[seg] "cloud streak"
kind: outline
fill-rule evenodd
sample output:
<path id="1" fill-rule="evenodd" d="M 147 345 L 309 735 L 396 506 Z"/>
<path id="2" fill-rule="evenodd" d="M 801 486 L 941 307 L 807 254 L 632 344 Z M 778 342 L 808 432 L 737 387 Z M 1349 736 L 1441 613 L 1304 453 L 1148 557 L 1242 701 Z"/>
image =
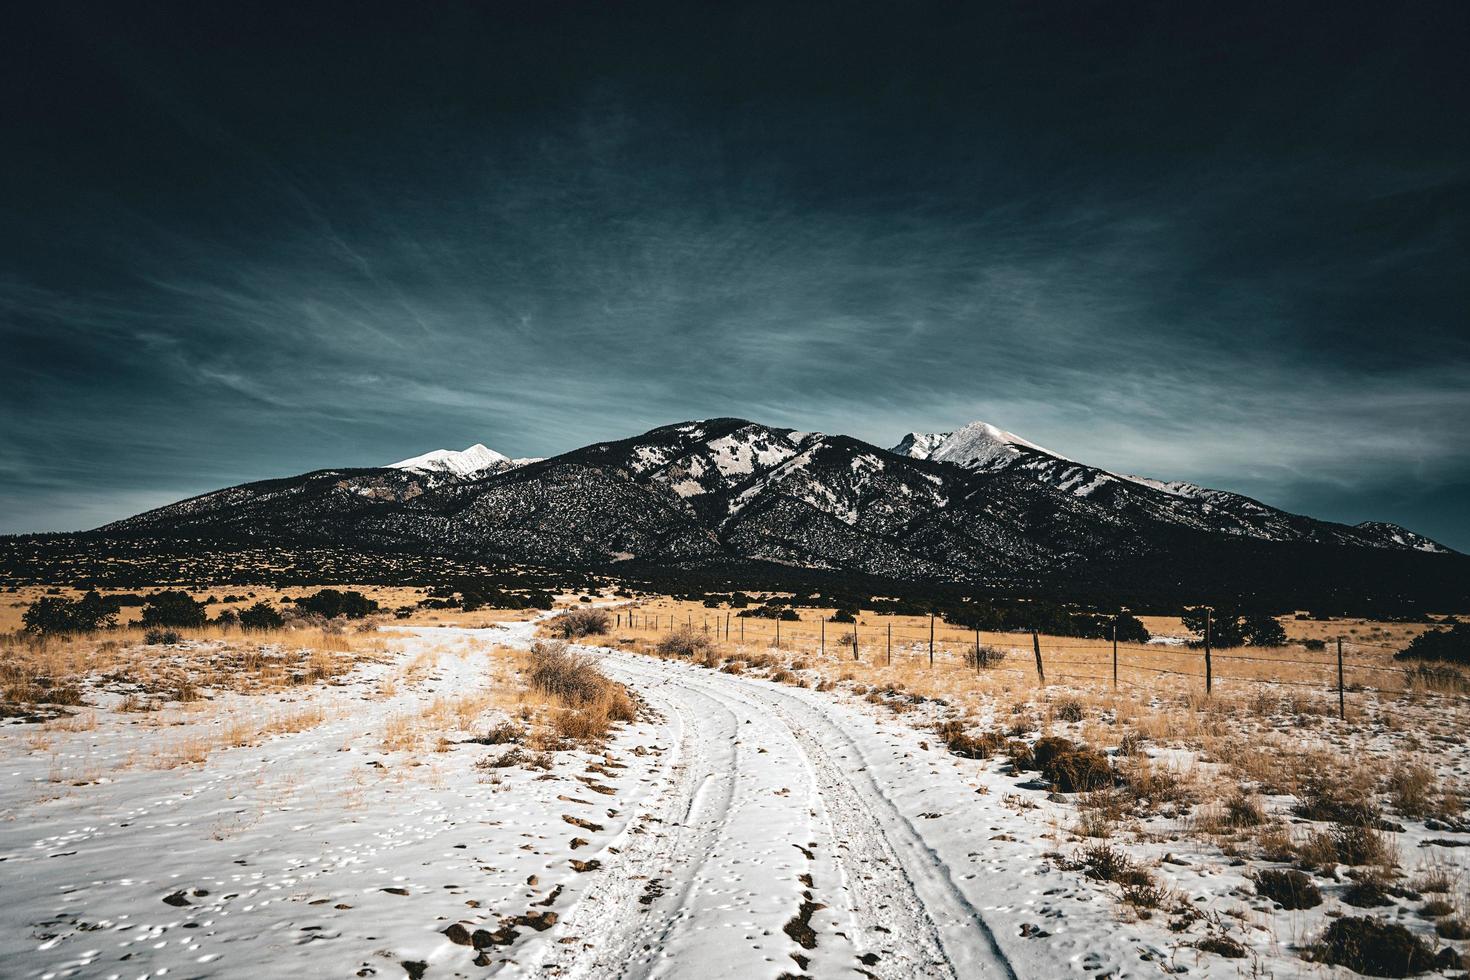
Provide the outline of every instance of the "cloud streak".
<path id="1" fill-rule="evenodd" d="M 1347 113 L 1362 91 L 1321 92 L 1311 44 L 1274 96 L 1321 114 L 1315 135 L 1294 138 L 1239 79 L 1258 53 L 1244 36 L 1233 62 L 1181 65 L 1108 33 L 1087 40 L 1029 33 L 1028 12 L 998 6 L 967 34 L 988 50 L 948 49 L 950 30 L 852 20 L 833 54 L 670 20 L 665 47 L 601 24 L 503 23 L 475 59 L 462 59 L 454 33 L 432 24 L 407 28 L 414 44 L 389 45 L 389 25 L 364 27 L 337 57 L 296 24 L 320 62 L 311 78 L 274 49 L 232 53 L 223 24 L 114 26 L 128 41 L 56 99 L 79 114 L 111 78 L 142 93 L 116 111 L 160 151 L 137 160 L 118 142 L 113 173 L 94 171 L 37 137 L 22 163 L 55 169 L 51 193 L 13 201 L 18 240 L 0 248 L 0 337 L 9 349 L 0 406 L 14 423 L 0 437 L 0 531 L 82 527 L 193 491 L 331 465 L 365 465 L 480 440 L 512 455 L 546 455 L 682 418 L 731 414 L 891 443 L 909 429 L 946 429 L 982 417 L 1074 457 L 1111 468 L 1241 490 L 1282 506 L 1343 520 L 1391 519 L 1470 548 L 1470 519 L 1445 490 L 1470 484 L 1470 338 L 1465 337 L 1466 142 L 1397 104 L 1419 94 L 1417 75 L 1377 58 L 1377 132 Z M 444 72 L 429 80 L 399 62 L 401 48 L 438 53 Z M 580 67 L 547 73 L 562 42 L 580 45 Z M 763 51 L 760 80 L 725 63 Z M 930 61 L 897 59 L 903 39 L 933 51 Z M 1088 75 L 1079 54 L 1132 69 Z M 1033 62 L 1055 66 L 1050 88 L 1036 84 Z M 367 75 L 350 52 L 376 52 Z M 93 205 L 80 221 L 68 197 Z M 1161 37 L 1198 27 L 1162 24 Z"/>

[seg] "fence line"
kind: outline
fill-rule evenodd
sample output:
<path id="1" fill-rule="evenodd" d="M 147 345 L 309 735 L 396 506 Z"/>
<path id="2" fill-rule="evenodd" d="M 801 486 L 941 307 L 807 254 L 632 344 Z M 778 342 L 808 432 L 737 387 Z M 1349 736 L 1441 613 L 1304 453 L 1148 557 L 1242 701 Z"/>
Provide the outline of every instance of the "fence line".
<path id="1" fill-rule="evenodd" d="M 728 641 L 766 643 L 784 651 L 801 652 L 804 645 L 826 654 L 828 622 L 836 628 L 833 641 L 844 656 L 849 649 L 855 662 L 889 663 L 927 659 L 932 669 L 1028 675 L 1045 685 L 1050 667 L 1092 668 L 1098 674 L 1052 673 L 1052 679 L 1142 686 L 1117 672 L 1133 671 L 1202 681 L 1208 695 L 1216 680 L 1229 685 L 1278 685 L 1337 694 L 1340 714 L 1344 716 L 1347 690 L 1369 687 L 1347 677 L 1354 671 L 1401 676 L 1406 691 L 1416 669 L 1344 658 L 1344 652 L 1358 648 L 1397 651 L 1399 647 L 1334 637 L 1338 655 L 1320 660 L 1235 653 L 1185 646 L 1127 643 L 1102 637 L 1081 642 L 1069 637 L 1061 643 L 1030 630 L 985 631 L 958 627 L 931 617 L 929 623 L 897 623 L 889 616 L 859 616 L 855 622 L 796 620 L 734 615 L 726 609 L 696 619 L 685 609 L 681 615 L 634 605 L 617 613 L 618 627 L 645 633 L 672 630 L 682 625 Z M 1243 675 L 1219 668 L 1232 663 L 1264 664 L 1276 667 L 1303 667 L 1322 673 L 1322 681 Z M 975 654 L 982 649 L 997 650 L 1014 657 L 1036 656 L 1035 668 L 986 664 Z M 1089 651 L 1097 660 L 1054 656 L 1071 651 Z M 1449 696 L 1450 692 L 1429 690 L 1421 693 Z"/>

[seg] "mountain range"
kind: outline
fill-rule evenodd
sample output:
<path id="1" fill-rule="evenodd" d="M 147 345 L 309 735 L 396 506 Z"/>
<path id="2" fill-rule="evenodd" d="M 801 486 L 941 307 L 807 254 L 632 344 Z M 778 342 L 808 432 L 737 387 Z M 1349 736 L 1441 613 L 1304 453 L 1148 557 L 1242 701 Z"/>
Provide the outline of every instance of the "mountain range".
<path id="1" fill-rule="evenodd" d="M 674 424 L 544 459 L 512 459 L 478 444 L 462 452 L 439 450 L 381 467 L 326 470 L 232 487 L 162 507 L 100 528 L 93 535 L 262 543 L 328 544 L 570 567 L 619 569 L 776 566 L 905 581 L 947 581 L 1015 589 L 1032 586 L 1188 590 L 1220 587 L 1249 591 L 1252 582 L 1289 584 L 1301 576 L 1327 585 L 1328 593 L 1345 588 L 1402 594 L 1424 583 L 1464 580 L 1470 560 L 1411 530 L 1378 521 L 1349 526 L 1289 513 L 1240 494 L 1117 473 L 1075 461 L 984 422 L 946 433 L 910 433 L 888 450 L 850 437 L 766 426 L 742 419 L 720 418 Z"/>

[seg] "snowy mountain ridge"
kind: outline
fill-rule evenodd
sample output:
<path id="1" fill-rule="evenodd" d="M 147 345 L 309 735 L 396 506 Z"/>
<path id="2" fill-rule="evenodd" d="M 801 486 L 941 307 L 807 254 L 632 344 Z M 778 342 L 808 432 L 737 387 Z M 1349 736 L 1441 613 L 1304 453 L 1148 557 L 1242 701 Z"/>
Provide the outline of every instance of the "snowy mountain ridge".
<path id="1" fill-rule="evenodd" d="M 408 470 L 425 473 L 441 473 L 464 479 L 473 479 L 536 462 L 539 458 L 513 459 L 478 443 L 460 451 L 440 449 L 394 463 L 388 464 L 387 468 Z"/>

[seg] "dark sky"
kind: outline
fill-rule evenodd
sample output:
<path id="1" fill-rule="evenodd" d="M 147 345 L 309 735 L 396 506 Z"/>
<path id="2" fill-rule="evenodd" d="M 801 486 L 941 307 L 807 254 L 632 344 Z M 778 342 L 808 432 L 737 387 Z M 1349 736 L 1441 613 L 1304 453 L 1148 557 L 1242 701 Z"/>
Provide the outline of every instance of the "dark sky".
<path id="1" fill-rule="evenodd" d="M 1470 551 L 1470 3 L 1133 3 L 550 3 L 70 3 L 7 4 L 0 28 L 0 532 L 82 528 L 218 486 L 334 465 L 367 465 L 479 441 L 513 455 L 546 455 L 678 420 L 727 414 L 893 444 L 903 434 L 985 419 L 1087 463 L 1247 492 L 1282 507 L 1338 520 L 1390 519 Z"/>

